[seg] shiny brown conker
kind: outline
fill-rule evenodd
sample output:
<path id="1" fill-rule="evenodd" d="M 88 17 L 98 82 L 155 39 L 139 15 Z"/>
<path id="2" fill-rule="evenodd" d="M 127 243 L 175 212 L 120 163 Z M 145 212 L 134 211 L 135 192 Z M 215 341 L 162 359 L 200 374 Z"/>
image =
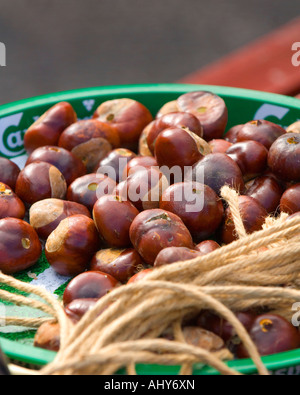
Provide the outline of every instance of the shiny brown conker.
<path id="1" fill-rule="evenodd" d="M 30 207 L 29 214 L 29 221 L 31 225 L 36 231 L 41 239 L 46 240 L 48 237 L 56 228 L 60 223 L 60 222 L 66 218 L 76 214 L 81 214 L 85 215 L 91 219 L 91 214 L 87 207 L 75 202 L 58 199 L 45 199 L 35 203 Z"/>
<path id="2" fill-rule="evenodd" d="M 106 175 L 114 180 L 118 183 L 121 181 L 124 169 L 129 161 L 137 156 L 133 151 L 123 148 L 118 148 L 111 151 L 106 157 L 101 160 L 97 164 L 94 169 L 94 173 L 101 173 Z"/>
<path id="3" fill-rule="evenodd" d="M 269 214 L 275 213 L 279 207 L 281 197 L 284 191 L 284 190 L 278 181 L 274 177 L 270 176 L 260 176 L 246 183 L 245 190 L 245 195 L 252 197 L 259 201 Z"/>
<path id="4" fill-rule="evenodd" d="M 219 195 L 222 187 L 226 185 L 242 193 L 245 186 L 242 173 L 236 162 L 224 153 L 207 154 L 204 158 L 194 164 L 189 172 L 187 172 L 185 179 L 187 181 L 195 181 L 209 186 Z"/>
<path id="5" fill-rule="evenodd" d="M 101 238 L 108 246 L 121 248 L 130 246 L 131 244 L 129 233 L 130 227 L 134 219 L 139 213 L 136 207 L 128 201 L 124 200 L 119 196 L 115 195 L 105 195 L 98 199 L 93 208 L 93 218 L 96 226 Z"/>
<path id="6" fill-rule="evenodd" d="M 66 276 L 75 276 L 87 269 L 91 259 L 95 253 L 100 247 L 100 241 L 98 232 L 92 219 L 82 214 L 76 214 L 61 221 L 54 231 L 49 236 L 46 242 L 45 249 L 45 254 L 49 263 L 58 274 Z"/>
<path id="7" fill-rule="evenodd" d="M 277 138 L 286 133 L 285 129 L 278 125 L 272 122 L 265 120 L 253 120 L 253 121 L 246 122 L 238 132 L 237 137 L 237 142 L 252 140 L 256 141 L 264 145 L 268 150 Z"/>
<path id="8" fill-rule="evenodd" d="M 285 181 L 300 182 L 300 133 L 286 133 L 279 137 L 272 145 L 269 151 L 268 158 L 268 164 L 272 172 L 279 178 Z"/>
<path id="9" fill-rule="evenodd" d="M 76 202 L 85 206 L 92 212 L 94 205 L 99 198 L 107 194 L 111 194 L 114 190 L 116 186 L 116 182 L 112 179 L 103 174 L 91 173 L 78 178 L 69 185 L 66 196 L 68 200 Z"/>
<path id="10" fill-rule="evenodd" d="M 198 251 L 184 247 L 167 247 L 160 251 L 157 256 L 154 262 L 154 267 L 157 267 L 172 263 L 181 261 L 185 261 L 193 259 L 201 255 Z"/>
<path id="11" fill-rule="evenodd" d="M 160 167 L 165 166 L 170 169 L 175 166 L 179 166 L 183 170 L 187 167 L 192 165 L 201 159 L 207 154 L 211 152 L 209 145 L 201 138 L 187 129 L 175 127 L 170 127 L 160 132 L 155 142 L 154 152 L 157 163 Z"/>
<path id="12" fill-rule="evenodd" d="M 103 249 L 98 251 L 94 256 L 89 267 L 89 270 L 94 271 L 100 271 L 112 275 L 114 278 L 123 283 L 127 282 L 132 276 L 143 269 L 144 269 L 143 262 L 139 254 L 132 248 L 120 249 L 112 248 L 107 249 Z"/>
<path id="13" fill-rule="evenodd" d="M 58 142 L 60 136 L 65 129 L 77 121 L 77 116 L 73 108 L 69 103 L 65 102 L 61 102 L 56 104 L 45 112 L 37 121 L 28 128 L 25 134 L 24 139 L 24 145 L 26 150 L 29 154 L 39 147 L 50 145 L 56 146 Z"/>
<path id="14" fill-rule="evenodd" d="M 75 277 L 69 282 L 64 291 L 63 296 L 63 302 L 64 306 L 69 305 L 72 301 L 80 299 L 99 299 L 110 291 L 114 288 L 120 285 L 120 284 L 115 278 L 108 274 L 100 271 L 86 271 L 81 273 Z"/>
<path id="15" fill-rule="evenodd" d="M 287 213 L 291 215 L 295 213 L 300 211 L 300 183 L 299 183 L 292 186 L 285 191 L 282 195 L 280 201 L 280 211 L 283 212 Z"/>
<path id="16" fill-rule="evenodd" d="M 203 91 L 196 91 L 183 94 L 177 100 L 177 105 L 180 111 L 190 112 L 198 118 L 203 128 L 203 138 L 207 141 L 214 139 L 222 138 L 225 131 L 228 119 L 228 111 L 224 100 L 219 96 L 211 92 Z"/>
<path id="17" fill-rule="evenodd" d="M 203 129 L 200 122 L 197 117 L 192 114 L 185 112 L 173 112 L 164 115 L 158 119 L 152 122 L 147 133 L 147 144 L 150 151 L 154 156 L 154 149 L 156 140 L 159 134 L 165 129 L 172 127 L 176 127 L 190 130 L 193 133 L 199 136 L 199 137 L 203 137 Z"/>
<path id="18" fill-rule="evenodd" d="M 148 264 L 153 265 L 156 257 L 162 249 L 173 246 L 181 246 L 193 249 L 194 245 L 191 235 L 181 219 L 176 215 L 170 212 L 160 209 L 152 209 L 150 210 L 146 210 L 138 214 L 133 221 L 130 230 L 130 238 L 133 245 L 144 261 Z"/>
<path id="19" fill-rule="evenodd" d="M 1 182 L 7 185 L 15 191 L 15 187 L 16 181 L 21 170 L 20 169 L 18 165 L 11 160 L 8 159 L 3 157 L 0 157 L 0 182 Z"/>
<path id="20" fill-rule="evenodd" d="M 29 156 L 26 162 L 26 166 L 32 163 L 41 161 L 49 163 L 57 168 L 63 175 L 68 186 L 71 183 L 76 179 L 81 176 L 85 175 L 87 171 L 85 166 L 82 161 L 69 151 L 61 147 L 51 146 L 43 146 L 33 151 Z"/>
<path id="21" fill-rule="evenodd" d="M 136 151 L 138 144 L 139 138 L 143 130 L 153 119 L 151 112 L 141 103 L 135 100 L 127 98 L 120 98 L 106 101 L 99 105 L 94 114 L 94 118 L 98 119 L 111 125 L 117 130 L 120 137 L 121 145 L 123 147 Z"/>
<path id="22" fill-rule="evenodd" d="M 269 313 L 258 316 L 254 321 L 250 329 L 249 334 L 259 353 L 262 356 L 270 355 L 296 349 L 300 347 L 300 334 L 299 330 L 284 318 L 278 315 Z M 249 355 L 243 343 L 238 346 L 237 355 L 240 358 L 247 358 Z"/>
<path id="23" fill-rule="evenodd" d="M 58 146 L 70 151 L 84 163 L 88 172 L 92 172 L 98 162 L 106 156 L 112 149 L 120 147 L 120 139 L 117 130 L 112 126 L 97 119 L 88 119 L 86 120 L 81 120 L 66 128 L 59 138 Z"/>
<path id="24" fill-rule="evenodd" d="M 13 218 L 5 218 L 0 220 L 0 270 L 6 274 L 13 274 L 23 270 L 27 269 L 37 262 L 41 255 L 42 251 L 42 246 L 37 234 L 31 225 L 21 219 Z"/>
<path id="25" fill-rule="evenodd" d="M 13 191 L 9 186 L 1 182 L 0 183 L 0 219 L 8 217 L 11 217 L 20 219 L 24 219 L 26 211 L 25 205 L 17 195 Z"/>
<path id="26" fill-rule="evenodd" d="M 160 171 L 158 167 L 150 167 L 142 169 L 138 171 L 134 171 L 134 173 L 129 175 L 125 181 L 118 185 L 116 189 L 119 196 L 129 201 L 140 211 L 147 209 L 153 209 L 159 207 L 160 198 L 169 185 L 169 182 L 166 176 Z"/>
<path id="27" fill-rule="evenodd" d="M 198 241 L 198 242 L 206 239 L 214 234 L 221 224 L 223 218 L 224 210 L 222 202 L 214 190 L 207 185 L 191 181 L 186 181 L 181 183 L 176 183 L 168 187 L 162 195 L 160 203 L 160 208 L 173 213 L 179 216 L 189 230 L 194 240 Z"/>
<path id="28" fill-rule="evenodd" d="M 64 177 L 60 171 L 54 166 L 46 162 L 34 162 L 25 167 L 20 173 L 17 180 L 15 191 L 21 200 L 28 205 L 31 205 L 38 201 L 49 198 L 53 198 L 64 199 L 67 191 L 67 185 Z"/>
<path id="29" fill-rule="evenodd" d="M 259 201 L 249 196 L 242 195 L 238 197 L 239 203 L 239 208 L 245 229 L 246 233 L 250 234 L 256 231 L 261 230 L 266 218 L 268 214 L 264 207 L 260 203 Z M 221 239 L 223 243 L 228 244 L 232 242 L 237 239 L 237 235 L 231 211 L 228 206 L 225 211 L 224 219 L 223 224 L 221 227 Z"/>
<path id="30" fill-rule="evenodd" d="M 268 155 L 268 151 L 264 145 L 254 140 L 245 141 L 236 143 L 229 147 L 226 154 L 234 160 L 238 165 L 242 172 L 244 180 L 247 181 L 256 177 L 263 174 L 267 170 Z"/>

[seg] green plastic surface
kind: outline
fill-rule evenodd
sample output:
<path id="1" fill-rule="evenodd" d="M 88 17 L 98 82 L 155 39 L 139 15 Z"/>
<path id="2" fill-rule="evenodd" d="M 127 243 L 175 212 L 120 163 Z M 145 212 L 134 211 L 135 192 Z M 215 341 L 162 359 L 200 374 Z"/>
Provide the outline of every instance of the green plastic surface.
<path id="1" fill-rule="evenodd" d="M 210 91 L 221 96 L 225 101 L 228 108 L 229 116 L 227 130 L 232 126 L 255 119 L 265 119 L 279 124 L 285 127 L 300 119 L 300 99 L 262 92 L 234 88 L 202 85 L 172 84 L 147 84 L 143 85 L 114 86 L 83 89 L 72 91 L 55 93 L 28 99 L 0 106 L 0 155 L 13 159 L 25 154 L 22 142 L 25 131 L 34 121 L 40 115 L 57 102 L 67 101 L 72 104 L 80 119 L 91 117 L 98 105 L 104 101 L 123 97 L 132 98 L 141 102 L 154 114 L 167 102 L 175 99 L 180 95 L 188 91 L 203 90 Z M 38 366 L 44 365 L 53 360 L 55 353 L 37 348 L 30 345 L 0 337 L 0 345 L 8 357 L 17 361 Z M 262 358 L 265 364 L 272 374 L 295 375 L 300 375 L 300 350 L 292 351 Z M 137 370 L 138 374 L 151 375 L 169 374 L 173 375 L 179 372 L 179 366 L 138 365 Z M 245 374 L 256 374 L 256 369 L 251 360 L 228 361 L 229 366 Z M 208 367 L 195 366 L 194 374 L 207 374 L 214 375 L 219 373 Z"/>

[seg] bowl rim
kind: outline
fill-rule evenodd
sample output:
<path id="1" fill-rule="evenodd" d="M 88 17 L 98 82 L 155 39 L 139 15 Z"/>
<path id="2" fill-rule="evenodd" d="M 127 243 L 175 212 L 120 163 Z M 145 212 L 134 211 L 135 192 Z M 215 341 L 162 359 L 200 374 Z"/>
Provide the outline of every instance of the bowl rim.
<path id="1" fill-rule="evenodd" d="M 81 88 L 72 90 L 68 90 L 31 97 L 16 101 L 4 104 L 0 106 L 0 117 L 12 113 L 29 109 L 38 106 L 55 104 L 58 100 L 63 101 L 88 98 L 92 95 L 112 95 L 118 93 L 118 95 L 123 94 L 125 98 L 127 94 L 140 94 L 175 93 L 182 94 L 188 91 L 197 90 L 203 90 L 215 92 L 219 95 L 223 96 L 243 98 L 249 100 L 254 100 L 265 101 L 269 103 L 289 106 L 300 109 L 300 104 L 298 98 L 283 95 L 279 94 L 247 89 L 214 85 L 190 84 L 170 83 L 158 84 L 160 83 L 153 84 L 110 85 L 97 87 Z"/>
<path id="2" fill-rule="evenodd" d="M 152 94 L 174 93 L 179 95 L 194 90 L 204 90 L 213 92 L 221 96 L 251 100 L 270 103 L 275 105 L 286 106 L 300 110 L 300 99 L 279 94 L 239 88 L 214 85 L 167 83 L 162 84 L 158 83 L 151 83 L 148 84 L 112 85 L 68 90 L 36 96 L 4 104 L 0 106 L 0 118 L 17 112 L 24 111 L 45 105 L 49 106 L 53 105 L 59 101 L 64 101 L 88 98 L 92 96 L 112 96 L 116 95 L 126 97 L 126 95 L 143 94 L 147 95 Z M 55 352 L 42 349 L 29 345 L 20 343 L 0 336 L 0 345 L 4 353 L 13 360 L 41 366 L 53 361 L 56 354 Z M 271 371 L 283 369 L 298 365 L 300 365 L 300 354 L 299 349 L 263 357 L 262 360 L 266 367 Z M 251 359 L 228 361 L 228 366 L 242 373 L 249 374 L 255 374 L 257 370 Z M 178 371 L 178 367 L 169 367 L 153 365 L 142 365 L 143 374 L 164 374 L 164 370 L 169 370 L 171 375 Z M 212 367 L 202 367 L 195 370 L 195 374 L 205 374 L 212 375 L 219 374 Z"/>

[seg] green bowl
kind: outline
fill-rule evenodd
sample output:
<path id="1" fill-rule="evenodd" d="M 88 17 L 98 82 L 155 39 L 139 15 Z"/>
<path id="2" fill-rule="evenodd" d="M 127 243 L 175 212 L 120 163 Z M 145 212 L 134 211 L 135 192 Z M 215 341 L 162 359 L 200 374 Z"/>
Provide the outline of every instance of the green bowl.
<path id="1" fill-rule="evenodd" d="M 126 97 L 140 101 L 154 114 L 167 102 L 175 99 L 180 95 L 186 92 L 198 90 L 204 90 L 214 92 L 225 100 L 229 114 L 227 129 L 235 125 L 256 119 L 266 119 L 286 127 L 300 118 L 300 100 L 293 98 L 275 94 L 235 88 L 201 85 L 173 84 L 147 84 L 145 85 L 129 85 L 92 88 L 50 94 L 20 101 L 0 106 L 0 155 L 11 159 L 21 166 L 25 164 L 26 156 L 23 144 L 23 137 L 26 130 L 34 121 L 38 117 L 50 107 L 59 101 L 67 101 L 71 103 L 78 115 L 78 119 L 90 118 L 99 104 L 107 100 Z M 35 366 L 42 366 L 53 360 L 56 353 L 33 347 L 30 341 L 19 340 L 18 336 L 14 336 L 14 340 L 0 334 L 0 345 L 7 356 L 12 360 Z M 289 352 L 263 357 L 263 362 L 273 375 L 300 375 L 300 350 L 294 350 Z M 138 374 L 151 375 L 178 374 L 180 368 L 175 366 L 138 365 L 137 370 Z M 229 366 L 244 374 L 254 374 L 258 372 L 252 361 L 247 359 L 227 362 Z M 194 374 L 205 374 L 214 375 L 219 373 L 208 367 L 197 365 L 194 369 Z M 45 270 L 45 261 L 42 269 L 37 267 L 37 274 Z M 21 278 L 27 281 L 32 281 L 22 273 Z"/>

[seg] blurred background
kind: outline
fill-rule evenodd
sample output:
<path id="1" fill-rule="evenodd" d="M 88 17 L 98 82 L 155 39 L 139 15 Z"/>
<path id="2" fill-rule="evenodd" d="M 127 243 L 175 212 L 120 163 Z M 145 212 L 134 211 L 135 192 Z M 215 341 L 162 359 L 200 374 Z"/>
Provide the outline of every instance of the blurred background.
<path id="1" fill-rule="evenodd" d="M 250 44 L 284 26 L 300 16 L 300 0 L 294 0 L 208 0 L 9 0 L 0 0 L 0 41 L 6 45 L 7 67 L 0 67 L 0 104 L 37 95 L 71 89 L 108 85 L 148 83 L 164 83 L 180 81 L 191 82 L 202 82 L 201 77 L 185 78 L 242 48 L 251 56 Z M 273 51 L 272 46 L 265 45 L 262 57 Z M 289 40 L 286 45 L 286 51 L 292 56 Z M 300 75 L 300 67 L 295 71 L 295 67 L 291 71 Z M 254 59 L 248 59 L 247 64 L 252 64 Z M 299 28 L 298 42 L 300 40 L 300 23 Z M 279 52 L 272 55 L 280 57 Z"/>

